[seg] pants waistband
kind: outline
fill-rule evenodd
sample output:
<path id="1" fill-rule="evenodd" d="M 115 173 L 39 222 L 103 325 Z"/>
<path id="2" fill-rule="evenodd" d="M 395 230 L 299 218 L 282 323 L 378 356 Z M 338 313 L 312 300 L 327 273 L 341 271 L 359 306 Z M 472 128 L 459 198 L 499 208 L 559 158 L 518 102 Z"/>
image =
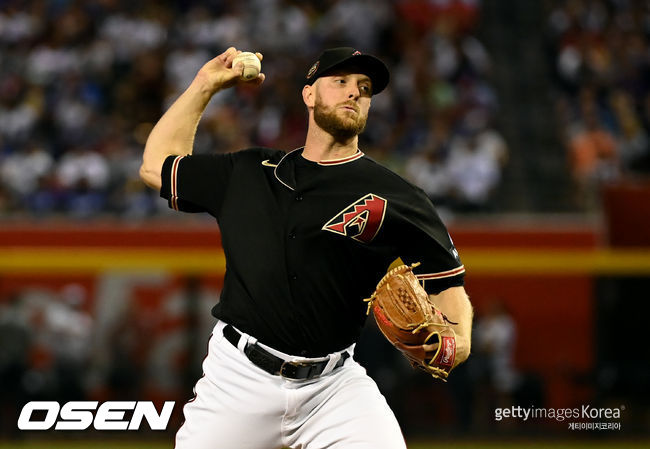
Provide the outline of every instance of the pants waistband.
<path id="1" fill-rule="evenodd" d="M 347 359 L 351 357 L 351 353 L 347 350 L 331 354 L 325 357 L 313 359 L 296 359 L 284 358 L 272 353 L 252 338 L 238 331 L 234 326 L 221 322 L 218 326 L 226 339 L 237 348 L 254 364 L 270 374 L 294 380 L 304 380 L 316 378 L 327 374 L 342 366 Z"/>

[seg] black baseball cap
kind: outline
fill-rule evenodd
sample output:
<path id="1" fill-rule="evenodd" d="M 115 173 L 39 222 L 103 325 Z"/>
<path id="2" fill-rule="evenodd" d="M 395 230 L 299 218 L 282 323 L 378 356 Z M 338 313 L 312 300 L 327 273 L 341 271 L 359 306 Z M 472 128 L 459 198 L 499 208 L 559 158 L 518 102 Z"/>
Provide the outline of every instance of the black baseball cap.
<path id="1" fill-rule="evenodd" d="M 322 52 L 318 59 L 310 68 L 306 76 L 307 80 L 307 84 L 312 85 L 320 76 L 325 76 L 331 71 L 338 68 L 353 67 L 370 78 L 373 86 L 372 90 L 374 95 L 382 91 L 387 86 L 390 77 L 389 72 L 385 64 L 377 58 L 371 55 L 362 53 L 354 48 L 348 47 L 339 47 L 337 48 L 327 49 Z"/>

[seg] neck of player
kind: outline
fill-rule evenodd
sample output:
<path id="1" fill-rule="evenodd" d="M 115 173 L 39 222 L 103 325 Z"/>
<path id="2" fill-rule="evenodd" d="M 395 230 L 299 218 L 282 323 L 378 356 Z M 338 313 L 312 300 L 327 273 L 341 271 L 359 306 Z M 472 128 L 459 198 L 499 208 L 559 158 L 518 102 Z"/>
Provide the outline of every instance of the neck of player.
<path id="1" fill-rule="evenodd" d="M 348 139 L 341 141 L 336 139 L 330 134 L 314 123 L 310 123 L 302 156 L 308 160 L 315 162 L 345 158 L 356 154 L 358 150 L 358 136 L 356 135 Z"/>

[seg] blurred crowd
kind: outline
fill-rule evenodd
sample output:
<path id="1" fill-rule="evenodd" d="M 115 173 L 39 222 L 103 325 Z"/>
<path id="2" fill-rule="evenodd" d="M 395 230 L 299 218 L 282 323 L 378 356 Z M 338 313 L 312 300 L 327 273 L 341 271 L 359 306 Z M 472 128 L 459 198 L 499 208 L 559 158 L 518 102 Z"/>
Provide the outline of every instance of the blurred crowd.
<path id="1" fill-rule="evenodd" d="M 571 0 L 567 1 L 552 1 L 548 16 L 549 49 L 557 94 L 556 105 L 558 128 L 566 150 L 574 186 L 575 204 L 587 210 L 597 207 L 600 187 L 605 183 L 650 173 L 650 3 L 642 0 Z"/>
<path id="2" fill-rule="evenodd" d="M 28 289 L 10 294 L 0 303 L 0 339 L 2 343 L 0 350 L 0 383 L 1 387 L 0 414 L 0 436 L 15 432 L 14 423 L 18 407 L 41 394 L 47 400 L 67 398 L 78 399 L 85 397 L 84 379 L 91 355 L 94 320 L 85 309 L 86 292 L 80 285 L 69 283 L 57 293 L 42 289 Z"/>
<path id="3" fill-rule="evenodd" d="M 194 277 L 178 279 L 163 277 L 107 276 L 97 283 L 69 281 L 58 286 L 32 285 L 0 293 L 0 427 L 0 438 L 20 434 L 15 424 L 22 406 L 31 400 L 67 402 L 73 400 L 174 400 L 178 402 L 175 419 L 181 416 L 180 405 L 191 397 L 193 385 L 201 375 L 201 363 L 205 353 L 206 343 L 215 322 L 209 311 L 219 297 L 219 291 Z"/>
<path id="4" fill-rule="evenodd" d="M 480 0 L 324 0 L 309 2 L 294 0 L 220 0 L 169 2 L 150 0 L 104 0 L 82 1 L 6 0 L 0 6 L 0 213 L 36 217 L 60 214 L 80 218 L 110 215 L 136 219 L 167 213 L 165 204 L 138 180 L 142 148 L 153 125 L 172 101 L 185 89 L 203 63 L 231 46 L 263 53 L 266 82 L 259 93 L 246 88 L 220 93 L 210 104 L 199 127 L 194 150 L 198 153 L 231 151 L 254 145 L 290 150 L 303 144 L 307 116 L 300 94 L 306 72 L 322 49 L 334 46 L 351 46 L 383 58 L 392 69 L 391 87 L 374 99 L 368 126 L 359 144 L 363 151 L 400 172 L 419 185 L 441 206 L 460 211 L 488 210 L 508 154 L 507 145 L 493 125 L 498 106 L 495 92 L 489 82 L 490 56 L 475 34 L 480 11 Z"/>

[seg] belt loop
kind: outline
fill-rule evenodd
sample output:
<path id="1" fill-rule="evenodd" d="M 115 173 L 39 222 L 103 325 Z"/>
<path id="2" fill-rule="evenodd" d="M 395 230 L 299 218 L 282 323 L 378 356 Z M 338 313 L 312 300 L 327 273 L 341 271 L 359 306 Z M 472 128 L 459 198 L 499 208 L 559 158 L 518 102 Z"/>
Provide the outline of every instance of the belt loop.
<path id="1" fill-rule="evenodd" d="M 223 334 L 224 329 L 227 325 L 228 324 L 221 320 L 218 320 L 213 331 L 213 333 L 219 334 Z"/>
<path id="2" fill-rule="evenodd" d="M 327 364 L 323 370 L 321 374 L 321 376 L 330 373 L 334 368 L 338 362 L 341 358 L 341 352 L 337 352 L 330 355 L 329 360 Z"/>
<path id="3" fill-rule="evenodd" d="M 241 334 L 238 342 L 237 345 L 238 350 L 243 353 L 248 343 L 248 341 L 245 335 Z"/>
<path id="4" fill-rule="evenodd" d="M 242 353 L 245 353 L 245 350 L 248 345 L 252 345 L 256 344 L 258 340 L 254 337 L 250 335 L 246 334 L 240 332 L 240 338 L 238 342 L 237 347 Z"/>

